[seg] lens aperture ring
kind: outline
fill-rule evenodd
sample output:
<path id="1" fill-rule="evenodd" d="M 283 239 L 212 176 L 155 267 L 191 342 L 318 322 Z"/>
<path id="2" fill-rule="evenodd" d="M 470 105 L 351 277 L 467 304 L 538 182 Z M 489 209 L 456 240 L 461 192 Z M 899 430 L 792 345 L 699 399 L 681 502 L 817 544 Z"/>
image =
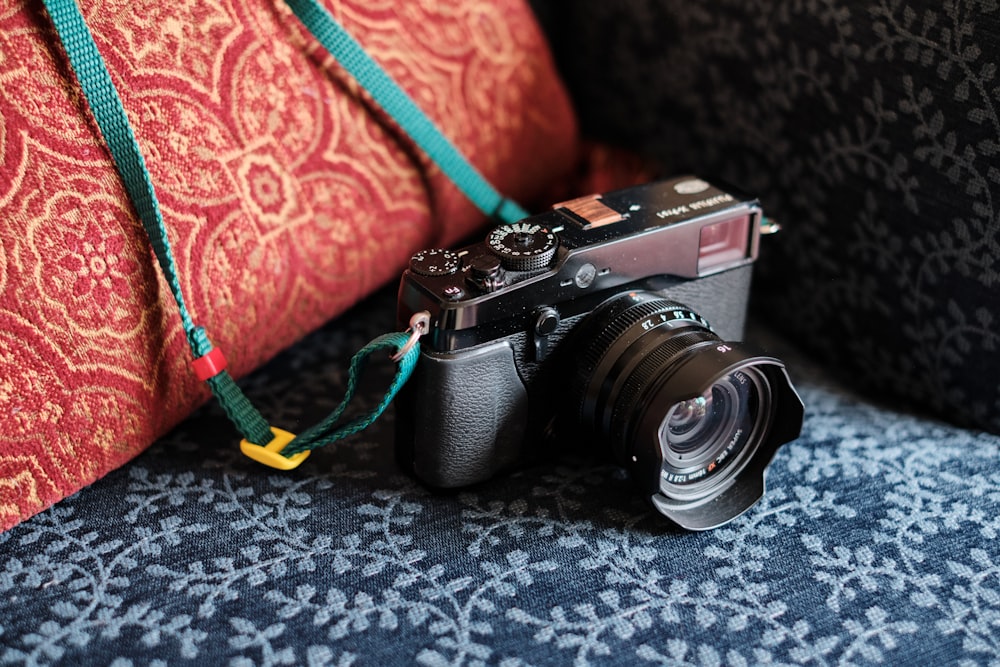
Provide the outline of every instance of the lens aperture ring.
<path id="1" fill-rule="evenodd" d="M 650 318 L 669 313 L 669 317 L 663 319 L 658 323 L 681 319 L 690 319 L 709 330 L 709 323 L 682 304 L 660 298 L 646 301 L 639 301 L 604 323 L 590 344 L 586 346 L 581 355 L 579 369 L 585 373 L 591 373 L 599 364 L 608 351 L 617 343 L 619 339 L 635 325 Z M 642 336 L 644 330 L 635 337 Z"/>
<path id="2" fill-rule="evenodd" d="M 659 309 L 658 304 L 646 302 L 636 305 L 627 310 L 619 317 L 611 319 L 604 328 L 597 332 L 597 335 L 582 353 L 580 368 L 587 373 L 595 369 L 612 344 L 634 324 L 639 321 L 656 313 Z"/>

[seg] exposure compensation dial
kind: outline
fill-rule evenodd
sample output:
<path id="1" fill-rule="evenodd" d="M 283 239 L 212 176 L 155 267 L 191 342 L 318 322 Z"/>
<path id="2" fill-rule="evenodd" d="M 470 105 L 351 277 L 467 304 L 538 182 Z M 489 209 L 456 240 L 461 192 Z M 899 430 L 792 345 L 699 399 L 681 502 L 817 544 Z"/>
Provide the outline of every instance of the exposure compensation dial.
<path id="1" fill-rule="evenodd" d="M 416 253 L 411 257 L 409 265 L 410 270 L 419 275 L 426 276 L 446 276 L 454 273 L 459 269 L 461 261 L 458 255 L 452 251 L 444 249 L 427 249 Z"/>

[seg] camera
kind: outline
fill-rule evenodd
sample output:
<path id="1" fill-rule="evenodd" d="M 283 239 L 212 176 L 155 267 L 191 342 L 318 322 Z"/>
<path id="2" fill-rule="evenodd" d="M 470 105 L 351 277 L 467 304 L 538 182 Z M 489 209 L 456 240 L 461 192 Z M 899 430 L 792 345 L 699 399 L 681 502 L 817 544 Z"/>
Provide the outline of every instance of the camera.
<path id="1" fill-rule="evenodd" d="M 782 362 L 742 343 L 749 287 L 765 220 L 758 200 L 731 187 L 689 175 L 557 204 L 550 210 L 492 230 L 484 241 L 458 250 L 429 249 L 414 253 L 400 283 L 397 318 L 405 323 L 416 313 L 427 312 L 430 322 L 414 372 L 397 401 L 397 460 L 430 487 L 453 488 L 478 483 L 557 447 L 596 447 L 611 454 L 660 513 L 685 529 L 704 530 L 724 524 L 748 509 L 763 496 L 765 470 L 780 445 L 799 436 L 804 409 Z"/>

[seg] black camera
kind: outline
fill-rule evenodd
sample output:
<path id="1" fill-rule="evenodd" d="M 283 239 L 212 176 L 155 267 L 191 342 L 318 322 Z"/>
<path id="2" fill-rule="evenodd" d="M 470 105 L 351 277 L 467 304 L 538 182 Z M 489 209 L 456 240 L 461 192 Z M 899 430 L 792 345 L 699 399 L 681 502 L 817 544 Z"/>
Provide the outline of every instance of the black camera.
<path id="1" fill-rule="evenodd" d="M 799 436 L 804 408 L 780 361 L 741 344 L 751 275 L 765 221 L 757 200 L 726 186 L 687 176 L 560 203 L 551 210 L 492 230 L 485 241 L 459 250 L 429 249 L 414 254 L 402 278 L 397 309 L 401 323 L 426 310 L 431 320 L 414 373 L 398 400 L 397 456 L 401 464 L 431 487 L 452 488 L 477 483 L 555 446 L 603 445 L 629 473 L 659 512 L 686 529 L 701 530 L 719 526 L 749 509 L 764 493 L 764 471 L 780 445 Z"/>

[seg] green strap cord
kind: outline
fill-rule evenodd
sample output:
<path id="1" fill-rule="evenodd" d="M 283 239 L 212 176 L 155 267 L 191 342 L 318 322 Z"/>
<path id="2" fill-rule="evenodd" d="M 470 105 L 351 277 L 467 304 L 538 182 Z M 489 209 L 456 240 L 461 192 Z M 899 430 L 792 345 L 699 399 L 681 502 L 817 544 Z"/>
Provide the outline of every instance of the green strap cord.
<path id="1" fill-rule="evenodd" d="M 486 215 L 511 224 L 529 215 L 516 203 L 500 195 L 479 172 L 475 169 L 400 87 L 364 50 L 360 45 L 317 0 L 286 0 L 288 5 L 308 30 L 394 120 L 400 127 L 438 166 L 473 203 Z"/>
<path id="2" fill-rule="evenodd" d="M 95 43 L 74 0 L 43 0 L 65 49 L 78 80 L 123 181 L 125 187 L 148 236 L 162 271 L 177 304 L 192 353 L 196 359 L 207 355 L 214 350 L 204 330 L 194 324 L 185 304 L 161 211 L 146 165 L 123 105 Z M 210 387 L 222 405 L 227 415 L 245 439 L 258 443 L 268 443 L 272 437 L 268 423 L 249 402 L 228 373 L 224 370 L 209 380 Z"/>
<path id="3" fill-rule="evenodd" d="M 202 327 L 195 325 L 184 300 L 163 217 L 146 164 L 119 95 L 75 0 L 43 0 L 128 194 L 146 232 L 178 308 L 196 366 L 209 369 L 203 375 L 226 414 L 244 438 L 243 452 L 268 464 L 286 469 L 298 464 L 309 450 L 357 433 L 376 421 L 412 373 L 419 355 L 419 346 L 413 344 L 421 332 L 387 334 L 372 341 L 351 359 L 347 391 L 341 404 L 328 418 L 297 437 L 271 427 L 263 416 L 255 409 L 225 369 L 225 361 Z M 316 0 L 288 0 L 288 4 L 308 29 L 396 121 L 400 126 L 484 213 L 512 223 L 528 214 L 513 202 L 501 196 L 442 134 L 391 78 Z M 397 352 L 397 372 L 385 397 L 370 414 L 337 426 L 356 390 L 357 378 L 371 354 L 382 349 Z"/>
<path id="4" fill-rule="evenodd" d="M 403 348 L 409 338 L 409 333 L 390 333 L 379 337 L 369 343 L 352 358 L 349 368 L 348 384 L 344 400 L 325 420 L 309 429 L 294 440 L 284 450 L 284 455 L 290 456 L 328 444 L 362 431 L 372 424 L 388 406 L 392 399 L 410 377 L 419 356 L 418 348 L 414 347 L 399 360 L 399 367 L 388 391 L 379 404 L 371 413 L 341 425 L 337 425 L 356 390 L 357 382 L 365 363 L 372 353 L 381 350 L 397 352 Z"/>

